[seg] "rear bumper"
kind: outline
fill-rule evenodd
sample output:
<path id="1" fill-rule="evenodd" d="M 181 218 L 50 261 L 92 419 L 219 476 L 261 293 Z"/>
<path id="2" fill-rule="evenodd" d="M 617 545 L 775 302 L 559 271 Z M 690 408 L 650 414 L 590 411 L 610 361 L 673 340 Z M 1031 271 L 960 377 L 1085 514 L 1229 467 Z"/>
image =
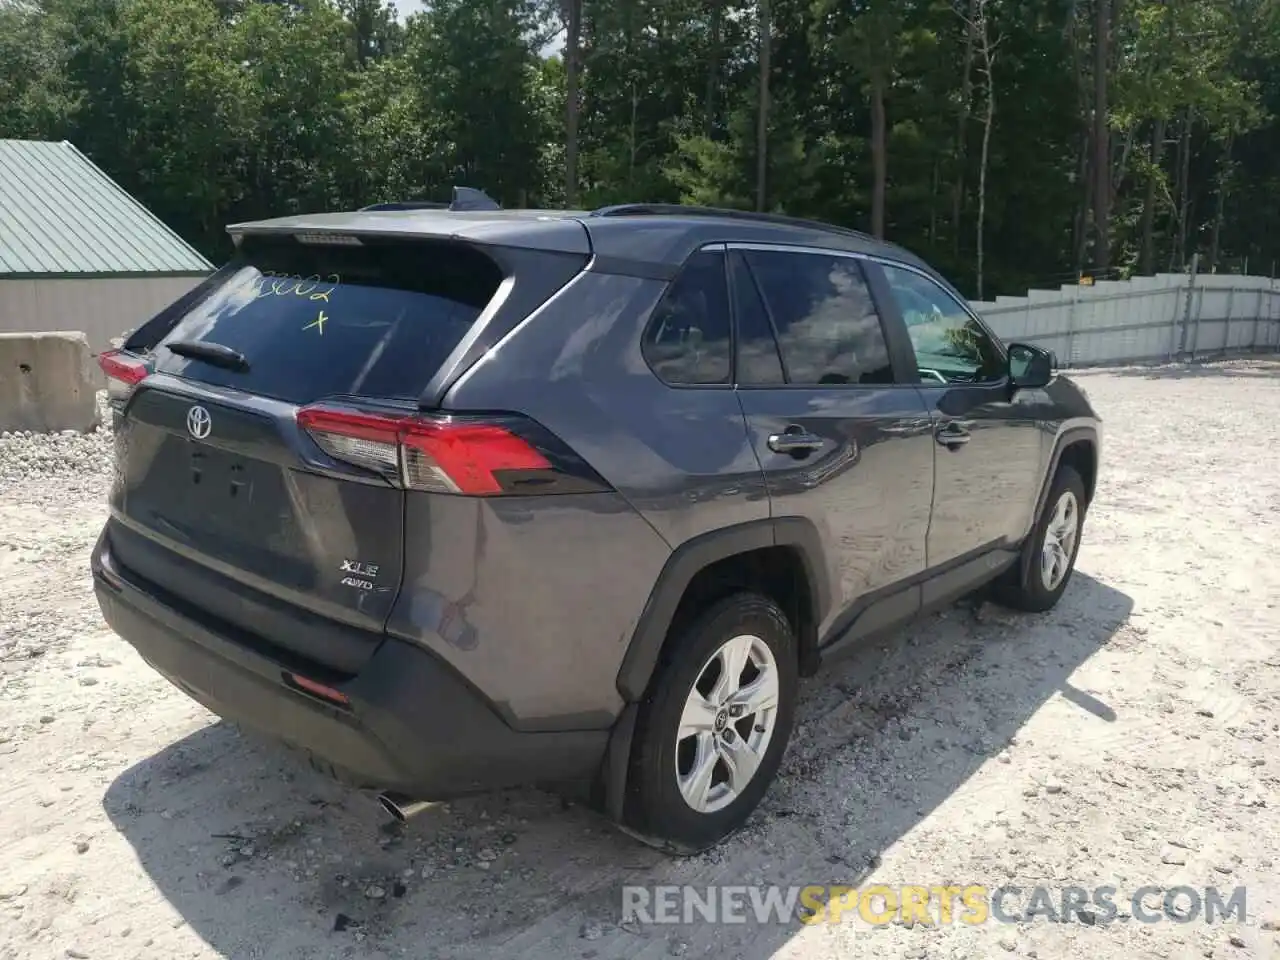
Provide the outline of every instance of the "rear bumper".
<path id="1" fill-rule="evenodd" d="M 116 567 L 104 536 L 94 549 L 91 562 L 97 598 L 108 625 L 135 648 L 150 665 L 194 699 L 222 718 L 259 730 L 307 752 L 332 767 L 336 776 L 359 787 L 397 791 L 419 799 L 438 799 L 510 786 L 589 780 L 598 775 L 610 731 L 530 732 L 514 731 L 462 677 L 425 650 L 396 639 L 386 639 L 356 676 L 341 681 L 313 674 L 308 677 L 342 692 L 350 703 L 340 707 L 285 682 L 290 670 L 307 677 L 306 670 L 223 630 L 197 620 L 157 596 Z"/>

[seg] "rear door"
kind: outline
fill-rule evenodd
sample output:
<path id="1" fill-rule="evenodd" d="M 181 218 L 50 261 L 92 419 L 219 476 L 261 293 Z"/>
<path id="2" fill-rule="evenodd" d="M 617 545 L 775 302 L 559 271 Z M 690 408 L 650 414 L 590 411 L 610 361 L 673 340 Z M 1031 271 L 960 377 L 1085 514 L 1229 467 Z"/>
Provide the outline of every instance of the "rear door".
<path id="1" fill-rule="evenodd" d="M 859 259 L 838 251 L 745 245 L 732 249 L 731 276 L 738 327 L 736 377 L 750 436 L 765 472 L 774 517 L 798 516 L 810 519 L 823 537 L 835 602 L 829 621 L 818 626 L 820 637 L 855 621 L 858 635 L 915 612 L 919 591 L 903 584 L 923 572 L 933 481 L 933 452 L 928 413 L 915 385 L 898 381 L 889 343 Z"/>
<path id="2" fill-rule="evenodd" d="M 376 645 L 400 584 L 403 561 L 404 496 L 396 430 L 385 426 L 416 412 L 418 397 L 493 297 L 504 277 L 493 261 L 474 248 L 458 244 L 367 241 L 359 245 L 310 245 L 287 236 L 246 238 L 238 261 L 208 295 L 185 311 L 154 344 L 131 342 L 123 363 L 144 363 L 147 375 L 128 396 L 118 397 L 118 476 L 112 495 L 111 550 L 123 570 L 176 601 L 340 672 L 355 671 Z"/>

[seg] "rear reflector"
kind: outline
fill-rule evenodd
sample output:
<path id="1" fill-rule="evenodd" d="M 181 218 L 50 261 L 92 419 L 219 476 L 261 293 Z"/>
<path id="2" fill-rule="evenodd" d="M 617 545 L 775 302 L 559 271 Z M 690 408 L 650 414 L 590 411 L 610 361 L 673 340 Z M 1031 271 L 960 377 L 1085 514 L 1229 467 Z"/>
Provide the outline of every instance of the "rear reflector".
<path id="1" fill-rule="evenodd" d="M 428 420 L 412 416 L 393 416 L 320 406 L 299 409 L 296 420 L 326 453 L 335 459 L 376 471 L 405 489 L 482 496 L 508 493 L 500 474 L 504 471 L 521 471 L 522 479 L 529 480 L 528 471 L 556 473 L 549 460 L 526 440 L 500 425 L 482 423 Z"/>
<path id="2" fill-rule="evenodd" d="M 138 383 L 142 381 L 150 372 L 146 362 L 118 350 L 103 352 L 98 358 L 99 365 L 106 377 L 108 397 L 111 401 L 120 402 L 127 400 Z"/>
<path id="3" fill-rule="evenodd" d="M 292 673 L 285 673 L 286 682 L 305 692 L 338 705 L 346 707 L 350 706 L 349 698 L 340 691 L 305 677 Z"/>

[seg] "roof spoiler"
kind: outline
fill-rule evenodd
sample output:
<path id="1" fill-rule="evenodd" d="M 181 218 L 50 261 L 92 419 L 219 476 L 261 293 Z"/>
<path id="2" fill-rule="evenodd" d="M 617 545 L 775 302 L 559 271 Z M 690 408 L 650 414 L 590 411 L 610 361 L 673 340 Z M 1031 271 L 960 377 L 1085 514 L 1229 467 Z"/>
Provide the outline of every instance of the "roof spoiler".
<path id="1" fill-rule="evenodd" d="M 452 201 L 448 204 L 426 201 L 397 201 L 374 204 L 360 208 L 360 212 L 373 211 L 439 210 L 458 211 L 490 211 L 502 209 L 500 205 L 480 189 L 461 186 L 455 186 L 452 190 Z"/>

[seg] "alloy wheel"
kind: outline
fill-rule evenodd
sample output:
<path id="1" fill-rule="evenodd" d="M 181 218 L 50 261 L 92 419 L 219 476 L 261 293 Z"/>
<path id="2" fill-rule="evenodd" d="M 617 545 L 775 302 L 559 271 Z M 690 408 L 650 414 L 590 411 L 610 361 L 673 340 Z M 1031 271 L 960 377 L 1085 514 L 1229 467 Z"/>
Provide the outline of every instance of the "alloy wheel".
<path id="1" fill-rule="evenodd" d="M 1052 592 L 1063 582 L 1069 570 L 1079 531 L 1079 508 L 1075 493 L 1065 489 L 1058 500 L 1045 531 L 1041 560 L 1041 578 L 1045 590 Z"/>
<path id="2" fill-rule="evenodd" d="M 703 814 L 713 813 L 731 804 L 751 782 L 765 754 L 774 731 L 779 697 L 779 673 L 774 654 L 760 637 L 744 634 L 726 641 L 703 665 L 686 699 L 677 735 L 676 774 L 681 794 L 691 809 Z"/>

